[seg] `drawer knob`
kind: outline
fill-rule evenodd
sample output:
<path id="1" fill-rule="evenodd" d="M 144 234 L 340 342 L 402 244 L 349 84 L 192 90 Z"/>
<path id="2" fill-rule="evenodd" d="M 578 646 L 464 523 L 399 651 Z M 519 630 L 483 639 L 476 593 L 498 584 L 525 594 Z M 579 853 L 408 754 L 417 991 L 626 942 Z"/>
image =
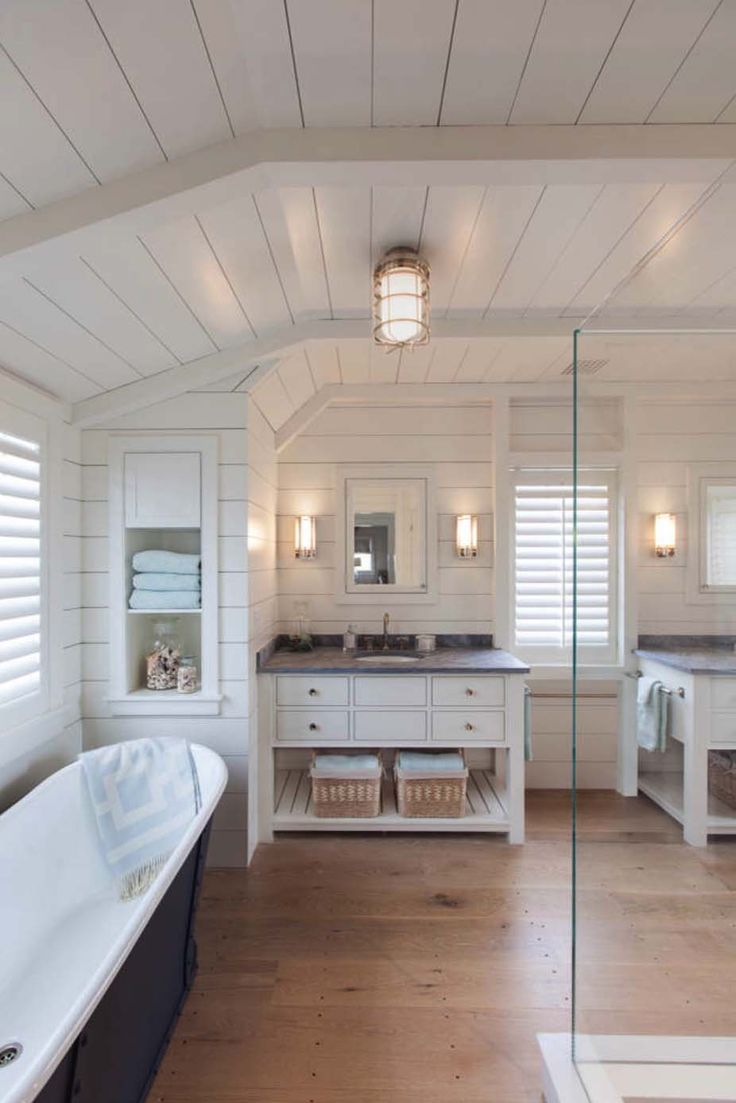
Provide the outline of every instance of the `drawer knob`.
<path id="1" fill-rule="evenodd" d="M 315 723 L 313 722 L 309 724 L 309 730 L 312 731 L 317 731 L 319 726 Z"/>
<path id="2" fill-rule="evenodd" d="M 465 692 L 467 697 L 468 696 L 473 696 L 475 692 L 473 689 L 468 687 Z"/>
<path id="3" fill-rule="evenodd" d="M 465 724 L 465 730 L 469 732 L 470 731 L 474 730 L 474 727 L 472 723 L 469 722 Z"/>
<path id="4" fill-rule="evenodd" d="M 308 691 L 308 695 L 311 697 L 317 696 L 318 695 L 318 691 L 314 688 L 310 688 Z"/>

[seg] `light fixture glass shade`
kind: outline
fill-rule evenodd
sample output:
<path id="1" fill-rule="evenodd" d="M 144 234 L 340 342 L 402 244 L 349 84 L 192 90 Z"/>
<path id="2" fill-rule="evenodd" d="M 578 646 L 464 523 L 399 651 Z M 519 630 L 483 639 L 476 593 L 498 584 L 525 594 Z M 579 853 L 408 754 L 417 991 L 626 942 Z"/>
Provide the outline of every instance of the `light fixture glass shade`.
<path id="1" fill-rule="evenodd" d="M 655 552 L 658 557 L 674 557 L 676 548 L 676 519 L 673 513 L 661 513 L 654 516 L 654 532 Z"/>
<path id="2" fill-rule="evenodd" d="M 313 516 L 304 515 L 295 518 L 295 557 L 301 559 L 307 559 L 316 557 L 316 522 Z"/>
<path id="3" fill-rule="evenodd" d="M 373 285 L 373 302 L 374 338 L 377 343 L 400 348 L 426 344 L 429 339 L 429 267 L 411 248 L 398 248 L 390 251 L 384 259 L 375 269 Z"/>
<path id="4" fill-rule="evenodd" d="M 456 519 L 456 545 L 457 555 L 462 558 L 476 558 L 478 553 L 478 518 L 474 515 L 459 515 Z"/>

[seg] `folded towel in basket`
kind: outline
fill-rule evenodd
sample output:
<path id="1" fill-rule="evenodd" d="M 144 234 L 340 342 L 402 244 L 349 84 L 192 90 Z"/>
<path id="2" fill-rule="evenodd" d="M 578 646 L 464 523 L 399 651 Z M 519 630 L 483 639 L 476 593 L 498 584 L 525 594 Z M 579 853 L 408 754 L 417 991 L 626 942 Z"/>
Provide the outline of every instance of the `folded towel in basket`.
<path id="1" fill-rule="evenodd" d="M 201 800 L 196 766 L 187 741 L 176 738 L 146 738 L 116 744 L 81 754 L 80 759 L 96 819 L 103 854 L 118 883 L 121 899 L 130 899 L 143 893 L 152 883 L 201 807 Z"/>
<path id="2" fill-rule="evenodd" d="M 379 755 L 367 753 L 350 755 L 344 754 L 321 754 L 315 755 L 312 768 L 322 773 L 332 773 L 336 775 L 352 774 L 356 771 L 381 771 L 381 763 Z"/>
<path id="3" fill-rule="evenodd" d="M 180 610 L 197 609 L 201 607 L 201 595 L 199 590 L 181 591 L 163 591 L 134 589 L 130 597 L 129 604 L 130 609 L 163 610 Z"/>
<path id="4" fill-rule="evenodd" d="M 133 587 L 140 590 L 161 591 L 199 591 L 201 587 L 201 579 L 199 574 L 183 574 L 155 572 L 144 572 L 133 575 Z"/>
<path id="5" fill-rule="evenodd" d="M 160 572 L 182 574 L 199 574 L 202 557 L 198 554 L 186 554 L 163 550 L 150 549 L 135 553 L 132 558 L 132 565 L 135 572 Z"/>
<path id="6" fill-rule="evenodd" d="M 400 751 L 397 757 L 397 765 L 400 769 L 417 773 L 429 773 L 449 771 L 461 771 L 465 769 L 465 763 L 460 752 L 449 752 L 439 753 Z"/>

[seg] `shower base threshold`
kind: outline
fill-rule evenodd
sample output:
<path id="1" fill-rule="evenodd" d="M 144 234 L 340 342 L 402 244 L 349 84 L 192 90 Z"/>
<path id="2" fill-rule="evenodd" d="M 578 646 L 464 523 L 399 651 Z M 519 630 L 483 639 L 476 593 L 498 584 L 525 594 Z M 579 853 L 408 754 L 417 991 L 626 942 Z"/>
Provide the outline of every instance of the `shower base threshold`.
<path id="1" fill-rule="evenodd" d="M 621 1103 L 644 1100 L 666 1103 L 671 1100 L 681 1103 L 697 1103 L 736 1100 L 736 1046 L 733 1038 L 721 1037 L 579 1035 L 575 1041 L 575 1060 L 573 1060 L 571 1034 L 539 1034 L 538 1039 L 543 1058 L 544 1096 L 546 1103 Z"/>

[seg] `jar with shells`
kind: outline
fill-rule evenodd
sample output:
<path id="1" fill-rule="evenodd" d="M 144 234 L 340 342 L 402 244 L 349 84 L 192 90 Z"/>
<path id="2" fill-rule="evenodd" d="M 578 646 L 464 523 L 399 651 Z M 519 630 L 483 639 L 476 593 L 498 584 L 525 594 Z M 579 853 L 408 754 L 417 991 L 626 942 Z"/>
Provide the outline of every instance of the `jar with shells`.
<path id="1" fill-rule="evenodd" d="M 153 647 L 146 657 L 146 685 L 149 690 L 167 690 L 176 689 L 181 655 L 181 649 L 177 635 L 177 617 L 170 620 L 155 622 L 153 626 Z"/>

